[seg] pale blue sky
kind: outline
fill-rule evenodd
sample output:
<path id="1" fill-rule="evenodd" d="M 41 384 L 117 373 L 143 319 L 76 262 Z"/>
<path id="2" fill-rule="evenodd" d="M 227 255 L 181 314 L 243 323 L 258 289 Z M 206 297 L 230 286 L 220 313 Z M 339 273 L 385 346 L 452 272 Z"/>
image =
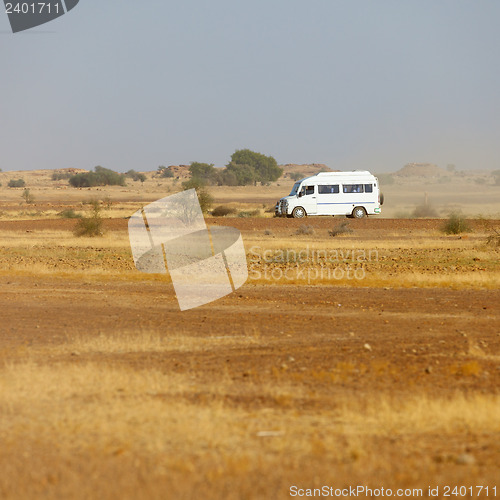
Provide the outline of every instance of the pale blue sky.
<path id="1" fill-rule="evenodd" d="M 4 12 L 0 12 L 0 167 L 4 170 L 103 166 L 117 170 L 155 170 L 158 165 L 187 164 L 196 160 L 224 166 L 235 149 L 247 148 L 275 156 L 279 163 L 325 163 L 339 169 L 365 168 L 377 172 L 396 170 L 408 162 L 454 163 L 460 169 L 500 169 L 500 63 L 500 2 L 496 0 L 274 0 L 243 2 L 236 0 L 135 1 L 125 0 L 81 0 L 76 8 L 57 20 L 33 30 L 13 35 Z"/>

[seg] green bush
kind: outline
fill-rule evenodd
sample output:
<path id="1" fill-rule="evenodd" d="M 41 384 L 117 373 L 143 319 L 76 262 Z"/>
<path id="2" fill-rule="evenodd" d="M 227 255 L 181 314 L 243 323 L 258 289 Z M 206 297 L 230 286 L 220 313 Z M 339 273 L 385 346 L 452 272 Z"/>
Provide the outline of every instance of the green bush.
<path id="1" fill-rule="evenodd" d="M 211 215 L 215 217 L 222 217 L 235 214 L 237 212 L 235 208 L 222 205 L 219 206 L 214 208 Z"/>
<path id="2" fill-rule="evenodd" d="M 102 227 L 103 223 L 102 218 L 100 214 L 100 206 L 98 202 L 93 203 L 93 208 L 92 213 L 90 217 L 81 218 L 76 225 L 74 230 L 74 234 L 79 237 L 85 236 L 94 237 L 103 235 Z"/>
<path id="3" fill-rule="evenodd" d="M 303 173 L 299 172 L 293 172 L 289 174 L 290 178 L 295 181 L 299 180 L 305 177 Z"/>
<path id="4" fill-rule="evenodd" d="M 442 231 L 448 234 L 457 234 L 470 231 L 470 228 L 465 218 L 461 215 L 456 213 L 452 213 L 445 222 L 442 227 Z"/>
<path id="5" fill-rule="evenodd" d="M 8 182 L 8 187 L 13 188 L 22 188 L 26 186 L 25 181 L 21 178 L 16 180 L 12 179 Z"/>
<path id="6" fill-rule="evenodd" d="M 70 185 L 74 187 L 90 187 L 110 185 L 114 185 L 125 186 L 125 174 L 120 174 L 109 169 L 104 168 L 100 166 L 96 166 L 93 173 L 92 171 L 71 176 L 69 180 Z"/>

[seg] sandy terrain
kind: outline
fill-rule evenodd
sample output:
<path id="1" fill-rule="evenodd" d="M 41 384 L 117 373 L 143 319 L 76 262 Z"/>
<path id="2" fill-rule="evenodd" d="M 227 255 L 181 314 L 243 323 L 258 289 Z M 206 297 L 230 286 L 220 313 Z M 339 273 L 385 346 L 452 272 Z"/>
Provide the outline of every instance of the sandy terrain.
<path id="1" fill-rule="evenodd" d="M 448 236 L 439 231 L 443 220 L 349 220 L 351 233 L 331 238 L 327 231 L 346 219 L 310 218 L 303 220 L 252 218 L 208 218 L 207 224 L 234 226 L 242 231 L 251 273 L 247 283 L 231 295 L 202 307 L 180 313 L 169 275 L 143 275 L 133 268 L 125 218 L 104 220 L 104 238 L 76 238 L 72 233 L 75 220 L 30 218 L 23 220 L 0 220 L 0 294 L 2 299 L 0 349 L 0 467 L 1 498 L 180 498 L 235 499 L 290 498 L 290 488 L 354 487 L 423 489 L 451 486 L 499 488 L 500 386 L 500 271 L 498 250 L 485 240 L 499 221 L 470 220 L 470 233 Z M 365 273 L 358 279 L 320 277 L 315 271 L 360 266 Z M 333 261 L 312 251 L 344 252 Z M 311 251 L 299 259 L 282 251 Z M 289 269 L 300 272 L 290 280 L 282 273 Z M 351 258 L 354 251 L 366 253 L 362 260 Z M 297 235 L 306 224 L 313 230 Z"/>

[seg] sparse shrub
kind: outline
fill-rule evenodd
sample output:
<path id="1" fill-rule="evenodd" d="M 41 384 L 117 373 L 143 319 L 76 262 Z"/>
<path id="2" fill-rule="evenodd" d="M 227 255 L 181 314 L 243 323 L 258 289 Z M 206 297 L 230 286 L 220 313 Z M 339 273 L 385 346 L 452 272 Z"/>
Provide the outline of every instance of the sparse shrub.
<path id="1" fill-rule="evenodd" d="M 134 181 L 141 181 L 141 183 L 145 182 L 146 178 L 147 177 L 143 174 L 135 171 L 136 170 L 131 169 L 125 173 L 125 176 L 132 179 Z"/>
<path id="2" fill-rule="evenodd" d="M 299 172 L 293 172 L 289 174 L 290 178 L 295 181 L 299 180 L 305 177 L 303 173 Z"/>
<path id="3" fill-rule="evenodd" d="M 224 216 L 236 214 L 236 212 L 237 212 L 235 208 L 222 205 L 215 207 L 212 212 L 212 216 L 217 217 L 224 217 Z"/>
<path id="4" fill-rule="evenodd" d="M 274 234 L 271 230 L 267 229 L 264 231 L 264 235 L 269 236 L 274 236 Z"/>
<path id="5" fill-rule="evenodd" d="M 303 224 L 297 229 L 296 234 L 299 235 L 310 235 L 314 234 L 314 229 L 311 225 L 307 225 Z"/>
<path id="6" fill-rule="evenodd" d="M 102 228 L 103 221 L 100 212 L 101 208 L 98 202 L 94 202 L 93 205 L 92 213 L 90 217 L 81 218 L 78 222 L 75 227 L 74 234 L 79 237 L 86 236 L 94 237 L 103 235 Z"/>
<path id="7" fill-rule="evenodd" d="M 77 213 L 72 209 L 66 209 L 56 214 L 59 216 L 63 218 L 70 219 L 80 218 L 83 216 L 82 215 Z"/>
<path id="8" fill-rule="evenodd" d="M 105 205 L 105 209 L 108 210 L 110 210 L 112 207 L 112 201 L 109 195 L 102 200 L 102 201 Z"/>
<path id="9" fill-rule="evenodd" d="M 66 180 L 70 178 L 73 174 L 72 174 L 68 172 L 54 172 L 52 175 L 52 179 L 53 181 Z"/>
<path id="10" fill-rule="evenodd" d="M 347 221 L 343 221 L 335 226 L 332 230 L 328 231 L 329 235 L 332 237 L 338 236 L 338 235 L 351 233 L 354 231 L 349 227 L 349 223 Z"/>
<path id="11" fill-rule="evenodd" d="M 464 232 L 470 231 L 470 227 L 469 227 L 465 218 L 461 215 L 457 213 L 452 213 L 445 222 L 442 227 L 442 231 L 448 234 L 458 234 Z"/>
<path id="12" fill-rule="evenodd" d="M 414 210 L 412 213 L 412 217 L 415 218 L 433 218 L 438 217 L 437 211 L 436 210 L 433 206 L 428 203 L 423 203 L 425 204 L 418 205 Z"/>
<path id="13" fill-rule="evenodd" d="M 25 188 L 21 196 L 25 201 L 28 204 L 30 204 L 34 202 L 35 200 L 35 198 L 33 194 L 31 194 L 30 189 L 26 188 Z"/>
<path id="14" fill-rule="evenodd" d="M 13 188 L 21 188 L 25 187 L 25 183 L 24 179 L 21 178 L 16 180 L 15 179 L 11 179 L 8 183 L 8 187 Z"/>
<path id="15" fill-rule="evenodd" d="M 491 231 L 486 240 L 487 244 L 492 245 L 496 247 L 500 247 L 500 231 L 495 228 L 492 228 Z"/>
<path id="16" fill-rule="evenodd" d="M 248 211 L 241 211 L 238 213 L 238 217 L 245 218 L 252 217 L 256 217 L 260 215 L 260 210 L 258 209 L 254 209 L 256 210 Z"/>
<path id="17" fill-rule="evenodd" d="M 161 178 L 170 178 L 174 177 L 174 174 L 170 168 L 163 166 L 159 166 L 157 169 L 157 173 L 156 175 Z"/>

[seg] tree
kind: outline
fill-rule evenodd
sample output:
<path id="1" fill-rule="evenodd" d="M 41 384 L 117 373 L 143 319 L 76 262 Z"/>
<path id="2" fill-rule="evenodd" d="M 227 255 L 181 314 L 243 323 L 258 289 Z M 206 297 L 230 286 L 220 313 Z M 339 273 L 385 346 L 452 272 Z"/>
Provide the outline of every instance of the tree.
<path id="1" fill-rule="evenodd" d="M 214 200 L 212 196 L 208 191 L 204 182 L 199 179 L 193 178 L 188 181 L 182 183 L 183 190 L 195 189 L 201 208 L 202 212 L 205 213 L 209 211 L 213 204 Z"/>
<path id="2" fill-rule="evenodd" d="M 136 172 L 135 170 L 131 169 L 125 173 L 125 176 L 130 178 L 134 181 L 141 181 L 142 184 L 146 179 L 146 176 L 142 173 Z"/>
<path id="3" fill-rule="evenodd" d="M 275 181 L 282 175 L 283 169 L 279 167 L 275 159 L 271 156 L 266 156 L 260 153 L 254 152 L 248 149 L 236 150 L 231 157 L 231 161 L 229 165 L 244 167 L 253 169 L 254 173 L 254 181 L 266 182 Z"/>
<path id="4" fill-rule="evenodd" d="M 189 168 L 192 178 L 200 179 L 207 184 L 211 184 L 217 182 L 218 178 L 218 173 L 215 168 L 213 164 L 204 163 L 196 162 L 192 162 Z"/>
<path id="5" fill-rule="evenodd" d="M 255 170 L 251 165 L 245 164 L 237 164 L 232 162 L 227 165 L 225 172 L 221 173 L 221 178 L 230 182 L 224 182 L 224 184 L 233 185 L 247 185 L 252 184 L 257 181 L 257 174 Z"/>
<path id="6" fill-rule="evenodd" d="M 26 188 L 25 188 L 21 196 L 25 201 L 28 204 L 30 204 L 34 202 L 35 200 L 35 196 L 30 193 L 30 189 Z"/>

